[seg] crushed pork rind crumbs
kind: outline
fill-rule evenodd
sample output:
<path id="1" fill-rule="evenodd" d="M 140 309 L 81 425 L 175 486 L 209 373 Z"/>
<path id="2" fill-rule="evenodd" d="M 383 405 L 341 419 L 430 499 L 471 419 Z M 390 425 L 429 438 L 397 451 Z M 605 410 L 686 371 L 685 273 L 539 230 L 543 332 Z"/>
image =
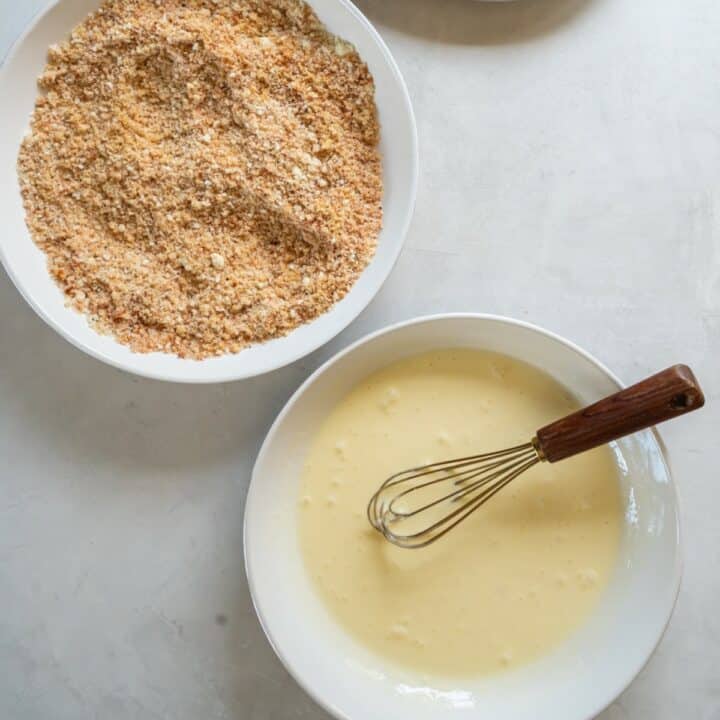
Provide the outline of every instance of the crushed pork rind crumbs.
<path id="1" fill-rule="evenodd" d="M 51 47 L 30 129 L 20 148 L 18 166 L 28 226 L 34 239 L 47 255 L 49 270 L 75 308 L 86 314 L 99 332 L 108 333 L 137 352 L 161 351 L 196 360 L 238 351 L 252 344 L 279 337 L 325 312 L 348 292 L 373 256 L 382 221 L 382 175 L 373 79 L 354 47 L 329 33 L 306 3 L 291 0 L 107 0 L 60 45 Z"/>

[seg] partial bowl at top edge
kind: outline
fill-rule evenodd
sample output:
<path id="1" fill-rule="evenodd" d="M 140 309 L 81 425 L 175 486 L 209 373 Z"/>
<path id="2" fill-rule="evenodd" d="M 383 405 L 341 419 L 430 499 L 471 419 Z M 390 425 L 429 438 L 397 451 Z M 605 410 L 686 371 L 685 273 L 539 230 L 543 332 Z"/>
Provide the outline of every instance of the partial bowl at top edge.
<path id="1" fill-rule="evenodd" d="M 188 383 L 224 382 L 256 376 L 278 369 L 314 351 L 337 335 L 368 305 L 388 277 L 400 253 L 414 208 L 418 173 L 417 130 L 406 85 L 389 50 L 369 21 L 347 0 L 311 0 L 310 4 L 330 31 L 354 44 L 374 77 L 381 130 L 380 148 L 383 166 L 383 224 L 375 256 L 347 295 L 326 313 L 280 338 L 248 347 L 241 352 L 198 361 L 161 353 L 137 354 L 111 337 L 101 335 L 91 328 L 84 316 L 65 306 L 65 297 L 48 273 L 45 256 L 34 243 L 28 231 L 16 171 L 17 153 L 37 96 L 37 80 L 46 62 L 47 47 L 62 40 L 87 14 L 97 8 L 100 0 L 59 0 L 37 17 L 14 45 L 0 71 L 0 95 L 13 98 L 13 112 L 4 112 L 0 119 L 0 178 L 6 191 L 0 198 L 0 209 L 6 226 L 0 240 L 0 259 L 17 289 L 42 319 L 67 340 L 96 359 L 134 374 L 161 380 Z"/>

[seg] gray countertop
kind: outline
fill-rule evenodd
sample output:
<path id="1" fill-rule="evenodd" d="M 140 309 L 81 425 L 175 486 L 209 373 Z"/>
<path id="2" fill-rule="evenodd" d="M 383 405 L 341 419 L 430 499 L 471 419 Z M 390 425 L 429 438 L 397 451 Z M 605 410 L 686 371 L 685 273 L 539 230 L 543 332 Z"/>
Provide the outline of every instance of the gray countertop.
<path id="1" fill-rule="evenodd" d="M 360 4 L 387 40 L 407 80 L 420 127 L 421 175 L 417 209 L 402 258 L 386 286 L 360 319 L 332 343 L 300 362 L 263 378 L 212 387 L 175 386 L 131 377 L 84 356 L 36 318 L 0 270 L 0 717 L 4 720 L 154 720 L 261 720 L 326 717 L 285 673 L 266 642 L 252 611 L 242 561 L 242 511 L 252 463 L 266 429 L 294 388 L 325 358 L 368 331 L 414 315 L 455 310 L 494 312 L 532 321 L 566 336 L 595 354 L 628 382 L 679 360 L 693 365 L 709 399 L 705 411 L 662 429 L 682 502 L 686 570 L 676 611 L 657 653 L 626 693 L 601 716 L 602 720 L 720 720 L 720 573 L 718 447 L 720 374 L 720 4 L 715 0 L 532 0 L 505 5 L 486 5 L 464 0 L 362 0 Z M 0 0 L 0 56 L 46 0 Z M 12 112 L 12 98 L 3 98 L 3 112 Z"/>

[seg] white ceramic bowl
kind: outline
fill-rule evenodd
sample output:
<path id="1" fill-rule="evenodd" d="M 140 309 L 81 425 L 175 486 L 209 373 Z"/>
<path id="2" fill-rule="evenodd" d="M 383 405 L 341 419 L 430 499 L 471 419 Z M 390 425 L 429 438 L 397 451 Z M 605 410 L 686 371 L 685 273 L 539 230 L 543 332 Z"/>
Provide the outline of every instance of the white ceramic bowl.
<path id="1" fill-rule="evenodd" d="M 416 676 L 388 667 L 360 646 L 329 617 L 306 576 L 297 541 L 297 499 L 300 471 L 309 442 L 332 406 L 359 381 L 373 371 L 403 357 L 436 348 L 463 347 L 490 349 L 523 359 L 550 373 L 586 403 L 618 390 L 622 383 L 594 358 L 562 338 L 525 323 L 492 316 L 472 315 L 446 315 L 419 319 L 383 330 L 358 342 L 325 364 L 295 393 L 270 429 L 254 469 L 245 515 L 245 557 L 250 590 L 261 623 L 278 656 L 303 688 L 318 702 L 337 717 L 358 720 L 385 718 L 412 718 L 416 720 L 447 720 L 450 716 L 502 720 L 589 720 L 615 699 L 643 667 L 661 637 L 673 609 L 681 574 L 678 514 L 674 486 L 654 433 L 646 430 L 613 445 L 621 475 L 625 514 L 619 560 L 608 588 L 588 622 L 551 654 L 518 670 L 484 679 L 432 683 L 420 682 Z"/>
<path id="2" fill-rule="evenodd" d="M 166 380 L 198 383 L 227 381 L 257 375 L 285 365 L 311 352 L 341 331 L 365 308 L 387 278 L 400 252 L 413 210 L 418 172 L 416 127 L 406 86 L 386 45 L 365 17 L 347 0 L 311 0 L 311 4 L 328 28 L 354 44 L 368 65 L 376 83 L 376 98 L 382 130 L 381 145 L 385 190 L 383 199 L 384 221 L 375 257 L 347 296 L 327 313 L 283 338 L 249 348 L 239 353 L 201 361 L 185 360 L 164 353 L 136 354 L 107 336 L 101 336 L 90 327 L 83 316 L 65 307 L 63 295 L 48 274 L 44 254 L 35 246 L 26 228 L 16 171 L 17 152 L 37 96 L 36 80 L 45 64 L 47 47 L 60 41 L 90 12 L 97 8 L 100 0 L 60 0 L 37 18 L 15 45 L 0 72 L 0 95 L 7 103 L 0 116 L 0 208 L 3 228 L 0 238 L 0 257 L 9 275 L 26 300 L 47 323 L 73 344 L 93 356 L 119 368 L 141 375 Z"/>

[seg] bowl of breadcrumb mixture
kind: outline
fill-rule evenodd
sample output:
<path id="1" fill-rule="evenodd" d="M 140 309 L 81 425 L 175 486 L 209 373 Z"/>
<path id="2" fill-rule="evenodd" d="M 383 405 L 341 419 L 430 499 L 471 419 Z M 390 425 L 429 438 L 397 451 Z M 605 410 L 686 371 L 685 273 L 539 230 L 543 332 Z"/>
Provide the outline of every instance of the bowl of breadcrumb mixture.
<path id="1" fill-rule="evenodd" d="M 400 251 L 413 206 L 417 171 L 416 130 L 405 85 L 385 45 L 364 17 L 346 0 L 161 0 L 112 0 L 79 2 L 58 2 L 17 44 L 0 77 L 3 97 L 17 97 L 21 115 L 5 121 L 0 169 L 17 191 L 1 202 L 11 225 L 0 244 L 3 262 L 19 289 L 44 319 L 82 349 L 128 371 L 169 380 L 207 383 L 251 376 L 274 369 L 307 354 L 342 330 L 369 302 L 388 275 Z"/>

